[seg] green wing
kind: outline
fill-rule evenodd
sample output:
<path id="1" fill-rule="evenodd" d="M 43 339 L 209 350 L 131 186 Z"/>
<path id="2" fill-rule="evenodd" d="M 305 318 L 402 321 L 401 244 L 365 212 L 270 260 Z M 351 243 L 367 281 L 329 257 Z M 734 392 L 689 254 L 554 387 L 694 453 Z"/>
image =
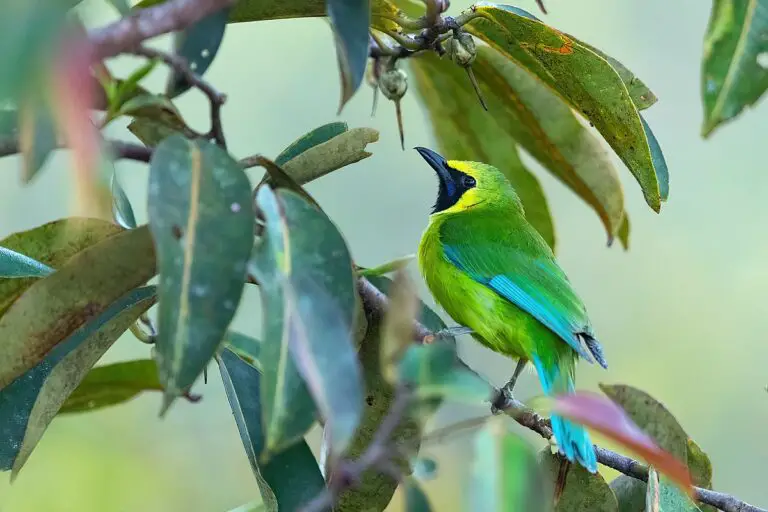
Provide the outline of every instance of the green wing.
<path id="1" fill-rule="evenodd" d="M 593 357 L 602 367 L 607 367 L 600 345 L 595 339 L 585 307 L 571 287 L 567 278 L 555 261 L 552 252 L 534 229 L 526 224 L 516 229 L 510 229 L 510 219 L 506 219 L 504 225 L 494 222 L 446 222 L 441 228 L 441 240 L 446 256 L 453 264 L 478 282 L 486 286 L 531 315 L 562 339 L 587 361 L 593 362 Z"/>

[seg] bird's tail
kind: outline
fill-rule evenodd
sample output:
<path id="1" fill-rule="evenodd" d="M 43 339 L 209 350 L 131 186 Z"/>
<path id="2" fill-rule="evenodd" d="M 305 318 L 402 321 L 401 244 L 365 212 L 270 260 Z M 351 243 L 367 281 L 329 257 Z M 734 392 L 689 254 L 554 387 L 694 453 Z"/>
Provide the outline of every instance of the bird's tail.
<path id="1" fill-rule="evenodd" d="M 571 462 L 577 461 L 589 471 L 593 473 L 597 472 L 597 462 L 594 447 L 589 435 L 585 428 L 568 420 L 552 414 L 551 419 L 552 430 L 557 442 L 560 452 Z M 534 356 L 532 360 L 536 368 L 544 392 L 548 395 L 573 393 L 575 388 L 575 372 L 576 354 L 566 353 L 550 360 L 544 359 Z"/>

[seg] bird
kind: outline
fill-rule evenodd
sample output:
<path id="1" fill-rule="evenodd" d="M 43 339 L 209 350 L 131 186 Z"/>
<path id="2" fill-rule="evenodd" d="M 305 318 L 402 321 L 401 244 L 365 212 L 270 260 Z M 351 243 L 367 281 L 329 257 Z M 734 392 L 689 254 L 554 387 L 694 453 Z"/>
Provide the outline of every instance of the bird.
<path id="1" fill-rule="evenodd" d="M 498 168 L 479 162 L 447 160 L 436 152 L 423 147 L 415 147 L 417 151 L 437 174 L 439 182 L 437 197 L 419 245 L 418 260 L 420 271 L 435 300 L 459 326 L 471 331 L 475 339 L 492 350 L 517 361 L 517 367 L 504 392 L 510 396 L 517 378 L 529 362 L 534 366 L 545 395 L 575 393 L 575 367 L 580 358 L 607 368 L 603 350 L 596 337 L 582 300 L 578 297 L 547 243 L 526 219 L 523 206 L 512 185 Z M 577 462 L 593 474 L 598 470 L 595 450 L 585 427 L 553 414 L 551 424 L 559 452 L 571 462 Z"/>

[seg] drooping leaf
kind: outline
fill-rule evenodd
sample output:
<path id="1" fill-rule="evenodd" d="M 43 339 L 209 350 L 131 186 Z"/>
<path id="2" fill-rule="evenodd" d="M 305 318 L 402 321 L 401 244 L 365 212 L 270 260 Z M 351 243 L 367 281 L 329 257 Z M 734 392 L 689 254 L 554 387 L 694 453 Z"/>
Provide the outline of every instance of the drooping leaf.
<path id="1" fill-rule="evenodd" d="M 188 141 L 178 134 L 162 141 L 154 152 L 150 166 L 148 211 L 150 226 L 157 250 L 160 277 L 159 290 L 158 331 L 156 354 L 161 381 L 166 389 L 165 410 L 175 397 L 187 391 L 202 371 L 222 341 L 242 295 L 253 240 L 254 226 L 250 184 L 242 168 L 222 149 L 210 142 L 202 140 Z"/>
<path id="2" fill-rule="evenodd" d="M 37 173 L 43 166 L 50 155 L 58 146 L 55 121 L 47 101 L 42 98 L 33 97 L 24 103 L 24 107 L 19 114 L 19 144 L 23 160 L 22 182 L 30 183 Z"/>
<path id="3" fill-rule="evenodd" d="M 33 283 L 8 309 L 0 320 L 0 337 L 3 341 L 3 349 L 0 355 L 0 390 L 8 385 L 17 377 L 38 364 L 49 351 L 129 291 L 143 284 L 155 274 L 155 256 L 150 232 L 145 226 L 116 234 L 78 253 L 56 272 Z"/>
<path id="4" fill-rule="evenodd" d="M 32 259 L 39 265 L 54 268 L 60 268 L 71 257 L 82 250 L 120 231 L 119 227 L 103 220 L 76 217 L 54 221 L 32 229 L 14 234 L 0 241 L 0 247 L 11 250 Z M 1 316 L 36 279 L 6 278 L 0 277 L 0 314 Z"/>
<path id="5" fill-rule="evenodd" d="M 472 477 L 468 484 L 469 504 L 466 510 L 494 512 L 520 511 L 541 512 L 547 510 L 547 497 L 551 495 L 531 447 L 523 439 L 508 431 L 501 421 L 491 421 L 476 434 L 474 445 L 474 459 L 472 465 Z"/>
<path id="6" fill-rule="evenodd" d="M 594 393 L 584 392 L 579 392 L 574 394 L 558 396 L 554 402 L 554 409 L 556 413 L 580 423 L 597 431 L 632 451 L 685 488 L 691 489 L 691 477 L 685 464 L 675 455 L 666 451 L 658 446 L 655 441 L 636 425 L 623 409 L 610 400 Z"/>
<path id="7" fill-rule="evenodd" d="M 43 277 L 52 273 L 54 269 L 22 254 L 0 246 L 0 278 L 18 278 Z"/>
<path id="8" fill-rule="evenodd" d="M 658 100 L 655 94 L 647 87 L 645 83 L 630 70 L 617 60 L 598 49 L 586 43 L 582 42 L 584 46 L 606 60 L 616 71 L 624 83 L 633 102 L 639 111 L 646 109 L 655 104 Z"/>
<path id="9" fill-rule="evenodd" d="M 424 492 L 419 485 L 418 481 L 412 478 L 407 478 L 405 484 L 405 512 L 431 512 L 432 510 L 429 500 Z"/>
<path id="10" fill-rule="evenodd" d="M 637 109 L 620 75 L 609 62 L 576 39 L 545 25 L 516 8 L 486 3 L 477 4 L 475 12 L 480 15 L 466 26 L 467 30 L 513 60 L 556 92 L 595 126 L 637 179 L 649 206 L 656 211 L 660 210 L 661 197 L 658 173 L 655 164 L 663 155 L 655 155 Z"/>
<path id="11" fill-rule="evenodd" d="M 344 122 L 332 122 L 321 126 L 307 133 L 292 143 L 279 154 L 274 160 L 276 164 L 281 166 L 310 149 L 348 131 L 348 125 Z"/>
<path id="12" fill-rule="evenodd" d="M 504 103 L 485 87 L 483 94 L 490 106 L 487 112 L 480 106 L 464 71 L 449 62 L 441 62 L 431 54 L 412 59 L 411 66 L 411 77 L 415 82 L 418 93 L 427 108 L 440 152 L 448 159 L 480 161 L 493 165 L 500 169 L 511 182 L 523 203 L 527 219 L 554 249 L 555 235 L 550 212 L 540 184 L 524 165 L 519 157 L 516 143 L 505 127 L 514 124 L 506 121 Z"/>
<path id="13" fill-rule="evenodd" d="M 276 287 L 281 301 L 272 305 L 280 314 L 269 312 L 262 350 L 264 368 L 268 366 L 267 351 L 277 348 L 278 356 L 288 351 L 325 421 L 326 428 L 330 430 L 334 454 L 341 453 L 350 442 L 362 415 L 363 387 L 361 373 L 352 339 L 357 301 L 356 285 L 350 257 L 343 239 L 331 220 L 296 193 L 280 189 L 275 195 L 269 187 L 260 187 L 257 197 L 257 205 L 265 218 L 266 232 L 254 255 L 252 271 L 263 288 Z M 267 440 L 285 438 L 279 429 L 271 434 L 268 430 Z M 273 293 L 265 292 L 265 302 L 276 302 Z"/>
<path id="14" fill-rule="evenodd" d="M 59 410 L 59 414 L 82 412 L 87 412 L 106 407 L 124 403 L 134 398 L 145 391 L 162 391 L 162 387 L 159 381 L 155 361 L 150 359 L 144 359 L 115 363 L 101 366 L 91 369 Z"/>
<path id="15" fill-rule="evenodd" d="M 326 0 L 327 14 L 331 21 L 335 33 L 337 56 L 339 66 L 342 88 L 339 112 L 359 87 L 364 77 L 368 59 L 369 49 L 370 4 L 369 0 Z"/>
<path id="16" fill-rule="evenodd" d="M 120 184 L 117 174 L 116 168 L 113 172 L 111 180 L 112 199 L 112 211 L 115 222 L 122 227 L 126 229 L 131 229 L 137 226 L 135 216 L 129 199 L 127 195 Z"/>
<path id="17" fill-rule="evenodd" d="M 655 469 L 649 467 L 648 486 L 646 497 L 646 512 L 702 512 L 687 494 L 683 493 L 677 486 L 669 482 L 667 478 L 658 474 Z"/>
<path id="18" fill-rule="evenodd" d="M 0 445 L 0 470 L 11 469 L 15 476 L 26 461 L 47 427 L 67 398 L 95 363 L 121 334 L 154 302 L 155 287 L 145 287 L 130 292 L 116 301 L 67 337 L 37 364 L 0 391 L 0 434 L 4 440 Z"/>
<path id="19" fill-rule="evenodd" d="M 214 59 L 223 39 L 228 19 L 231 11 L 231 7 L 225 7 L 215 12 L 175 35 L 174 41 L 175 53 L 186 60 L 191 70 L 200 76 L 204 74 Z M 179 95 L 189 89 L 191 85 L 184 75 L 174 71 L 170 75 L 167 87 L 167 95 L 172 98 Z"/>
<path id="20" fill-rule="evenodd" d="M 738 116 L 744 108 L 757 102 L 768 87 L 768 0 L 714 0 L 704 44 L 704 53 L 702 71 L 702 91 L 704 111 L 702 134 L 706 138 L 720 125 Z"/>
<path id="21" fill-rule="evenodd" d="M 260 391 L 263 381 L 259 371 L 242 360 L 233 352 L 228 349 L 224 349 L 218 359 L 219 367 L 227 396 L 248 458 L 260 489 L 265 508 L 269 512 L 296 510 L 325 489 L 325 483 L 317 463 L 308 445 L 303 439 L 284 450 L 272 455 L 268 463 L 262 463 L 260 456 L 266 450 L 265 435 L 262 425 L 262 404 L 260 400 Z"/>
<path id="22" fill-rule="evenodd" d="M 618 512 L 618 503 L 610 487 L 599 473 L 591 473 L 579 464 L 569 464 L 563 486 L 554 507 L 554 512 Z M 540 458 L 544 472 L 552 482 L 557 482 L 563 458 L 558 455 L 552 454 L 549 448 L 545 448 L 540 454 Z"/>

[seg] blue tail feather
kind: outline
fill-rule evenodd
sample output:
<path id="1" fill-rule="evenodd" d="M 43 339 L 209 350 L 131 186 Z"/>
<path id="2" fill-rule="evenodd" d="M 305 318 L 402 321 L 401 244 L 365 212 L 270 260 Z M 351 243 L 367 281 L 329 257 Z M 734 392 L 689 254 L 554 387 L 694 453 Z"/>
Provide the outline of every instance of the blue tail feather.
<path id="1" fill-rule="evenodd" d="M 593 473 L 597 472 L 597 462 L 594 447 L 589 435 L 585 428 L 557 415 L 551 415 L 551 421 L 552 429 L 560 451 L 570 462 L 577 462 Z M 544 393 L 548 395 L 574 392 L 573 368 L 575 361 L 561 361 L 564 365 L 544 365 L 539 357 L 534 356 L 532 360 L 537 370 Z"/>

